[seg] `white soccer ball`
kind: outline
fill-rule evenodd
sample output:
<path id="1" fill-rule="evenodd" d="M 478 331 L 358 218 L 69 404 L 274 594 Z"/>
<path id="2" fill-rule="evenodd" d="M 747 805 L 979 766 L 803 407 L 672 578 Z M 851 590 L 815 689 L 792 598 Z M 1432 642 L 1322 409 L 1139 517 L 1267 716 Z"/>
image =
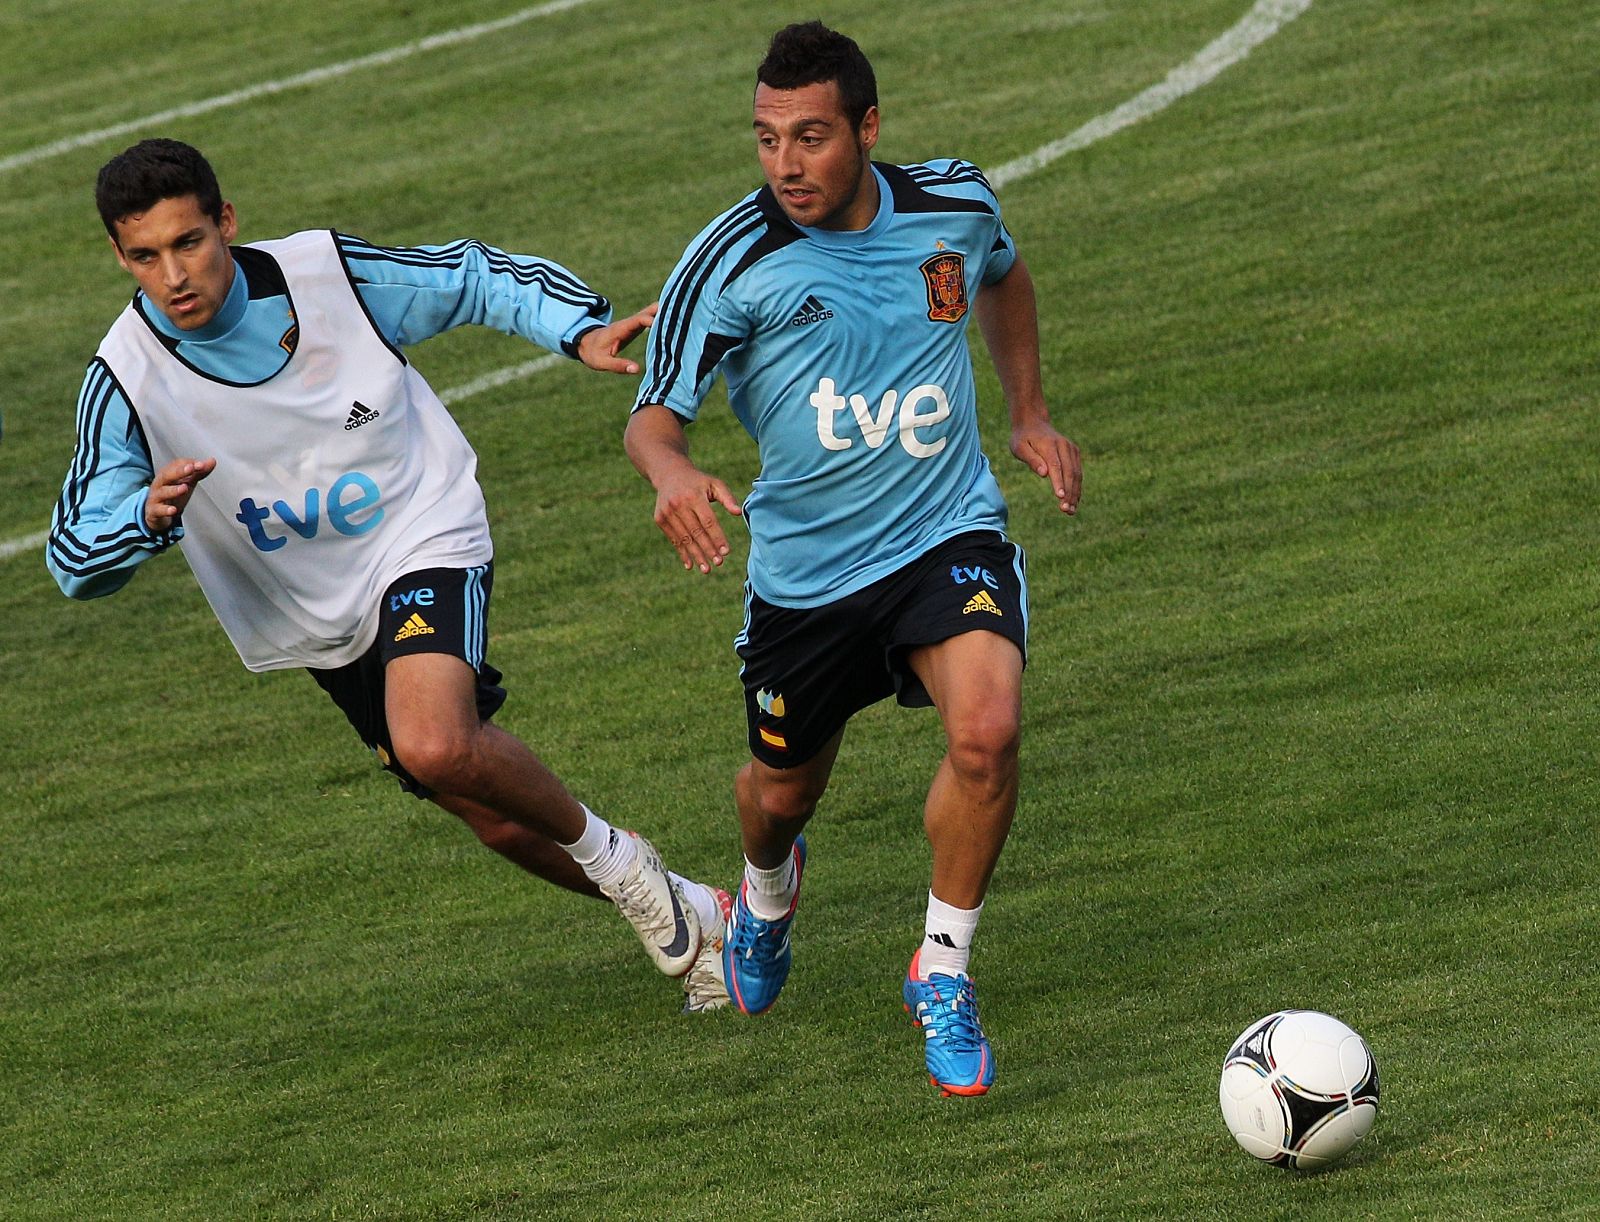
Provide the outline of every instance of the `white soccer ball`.
<path id="1" fill-rule="evenodd" d="M 1328 1014 L 1306 1010 L 1285 1010 L 1263 1017 L 1245 1030 L 1228 1051 L 1221 1074 L 1219 1103 L 1230 1132 L 1242 1148 L 1257 1158 L 1283 1168 L 1319 1169 L 1340 1158 L 1374 1126 L 1379 1100 L 1378 1070 L 1368 1045 L 1356 1031 Z"/>

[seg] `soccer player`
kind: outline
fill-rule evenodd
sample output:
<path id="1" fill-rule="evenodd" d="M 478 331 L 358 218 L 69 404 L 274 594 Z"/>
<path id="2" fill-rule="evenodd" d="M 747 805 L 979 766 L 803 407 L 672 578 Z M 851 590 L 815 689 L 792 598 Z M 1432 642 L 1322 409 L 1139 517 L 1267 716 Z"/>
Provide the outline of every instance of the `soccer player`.
<path id="1" fill-rule="evenodd" d="M 686 568 L 708 573 L 730 552 L 714 507 L 744 517 L 751 535 L 744 627 L 738 636 L 752 759 L 735 778 L 746 863 L 722 953 L 723 978 L 737 1008 L 754 1015 L 773 1005 L 791 967 L 790 934 L 807 854 L 801 832 L 827 786 L 849 717 L 892 693 L 902 705 L 936 707 L 948 744 L 924 804 L 933 865 L 923 938 L 904 979 L 901 998 L 923 1032 L 928 1074 L 944 1094 L 980 1095 L 991 1086 L 996 1066 L 978 1014 L 968 955 L 990 878 L 1017 805 L 1021 691 L 1028 611 L 1023 551 L 1006 537 L 1007 508 L 980 446 L 966 328 L 976 315 L 1010 410 L 1012 453 L 1047 482 L 1063 513 L 1076 513 L 1081 477 L 1079 450 L 1052 427 L 1042 391 L 1034 289 L 988 184 L 973 164 L 953 159 L 899 167 L 870 160 L 880 130 L 874 73 L 856 43 L 814 21 L 780 30 L 756 76 L 753 132 L 766 185 L 717 218 L 691 243 L 668 281 L 648 347 L 646 372 L 625 439 L 631 460 L 656 489 L 655 519 Z M 734 413 L 760 446 L 761 473 L 742 507 L 724 482 L 691 463 L 685 434 L 720 369 Z"/>
<path id="2" fill-rule="evenodd" d="M 53 516 L 46 562 L 64 593 L 79 600 L 112 594 L 150 557 L 179 544 L 212 608 L 249 670 L 306 667 L 403 789 L 462 818 L 486 845 L 536 875 L 576 892 L 614 901 L 663 973 L 684 977 L 701 954 L 702 927 L 719 950 L 721 925 L 716 893 L 666 871 L 648 841 L 619 832 L 575 799 L 525 744 L 490 721 L 507 695 L 484 653 L 494 559 L 474 453 L 452 417 L 400 349 L 462 324 L 489 325 L 615 374 L 639 372 L 619 351 L 650 324 L 654 307 L 613 323 L 609 304 L 563 266 L 472 242 L 390 249 L 324 229 L 236 247 L 237 217 L 203 155 L 177 140 L 146 140 L 110 160 L 100 171 L 95 198 L 117 260 L 139 286 L 90 361 L 77 404 L 77 450 Z"/>

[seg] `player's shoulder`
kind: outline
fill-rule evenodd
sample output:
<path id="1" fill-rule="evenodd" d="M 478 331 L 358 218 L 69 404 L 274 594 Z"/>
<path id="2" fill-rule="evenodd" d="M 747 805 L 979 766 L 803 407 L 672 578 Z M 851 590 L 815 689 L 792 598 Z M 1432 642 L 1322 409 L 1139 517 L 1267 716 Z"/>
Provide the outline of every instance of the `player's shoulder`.
<path id="1" fill-rule="evenodd" d="M 943 158 L 903 165 L 874 163 L 888 183 L 898 211 L 980 211 L 998 215 L 999 206 L 995 191 L 977 164 L 958 158 Z"/>
<path id="2" fill-rule="evenodd" d="M 279 238 L 253 240 L 242 244 L 247 249 L 263 251 L 270 254 L 276 254 L 280 252 L 296 253 L 309 250 L 333 250 L 339 235 L 330 229 L 310 229 L 298 231 Z"/>

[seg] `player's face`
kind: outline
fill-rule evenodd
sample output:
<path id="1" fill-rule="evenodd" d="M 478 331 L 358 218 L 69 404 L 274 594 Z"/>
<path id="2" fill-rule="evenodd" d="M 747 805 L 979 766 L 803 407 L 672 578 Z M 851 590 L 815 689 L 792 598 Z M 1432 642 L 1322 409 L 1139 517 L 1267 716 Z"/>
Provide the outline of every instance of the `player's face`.
<path id="1" fill-rule="evenodd" d="M 760 160 L 767 182 L 789 219 L 805 227 L 841 230 L 862 230 L 870 224 L 878 208 L 876 181 L 870 170 L 870 152 L 878 137 L 879 115 L 876 107 L 870 108 L 859 126 L 852 124 L 844 111 L 837 82 L 827 81 L 784 91 L 758 83 L 754 100 L 754 124 Z"/>
<path id="2" fill-rule="evenodd" d="M 148 210 L 113 222 L 117 234 L 111 241 L 120 264 L 133 276 L 148 299 L 178 328 L 188 331 L 203 327 L 214 318 L 226 300 L 235 269 L 228 245 L 238 233 L 232 204 L 224 202 L 219 223 L 205 214 L 194 194 L 160 200 Z"/>

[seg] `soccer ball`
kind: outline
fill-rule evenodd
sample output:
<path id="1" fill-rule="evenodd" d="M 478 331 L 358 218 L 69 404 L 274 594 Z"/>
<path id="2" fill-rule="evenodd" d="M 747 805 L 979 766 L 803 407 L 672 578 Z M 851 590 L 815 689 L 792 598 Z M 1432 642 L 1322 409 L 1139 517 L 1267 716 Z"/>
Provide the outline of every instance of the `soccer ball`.
<path id="1" fill-rule="evenodd" d="M 1232 1045 L 1224 1061 L 1219 1090 L 1220 1107 L 1231 1134 L 1246 1152 L 1277 1167 L 1318 1170 L 1341 1157 L 1372 1128 L 1377 1113 L 1379 1089 L 1377 1065 L 1364 1039 L 1351 1028 L 1328 1014 L 1307 1010 L 1287 1010 L 1268 1015 L 1249 1026 Z"/>

